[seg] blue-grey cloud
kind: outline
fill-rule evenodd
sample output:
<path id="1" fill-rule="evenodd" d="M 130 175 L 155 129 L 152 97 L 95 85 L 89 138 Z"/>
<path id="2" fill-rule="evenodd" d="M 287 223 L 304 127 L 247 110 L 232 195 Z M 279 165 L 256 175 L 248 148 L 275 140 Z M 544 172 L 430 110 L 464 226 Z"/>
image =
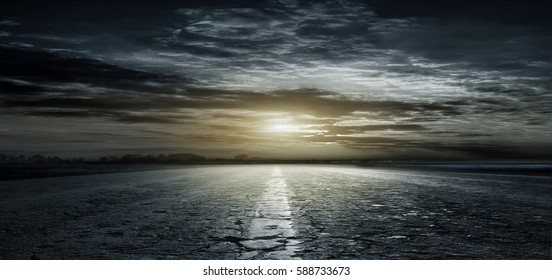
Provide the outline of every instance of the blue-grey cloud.
<path id="1" fill-rule="evenodd" d="M 41 1 L 20 1 L 6 4 L 0 12 L 0 99 L 4 114 L 38 121 L 48 119 L 91 122 L 100 120 L 112 125 L 131 125 L 185 126 L 186 130 L 199 129 L 195 136 L 188 135 L 189 145 L 201 137 L 218 141 L 258 140 L 259 135 L 215 135 L 211 121 L 220 120 L 227 127 L 244 127 L 248 131 L 246 119 L 255 124 L 250 114 L 280 114 L 324 133 L 290 140 L 315 143 L 330 142 L 352 149 L 368 150 L 376 145 L 412 149 L 418 147 L 444 153 L 484 154 L 483 150 L 497 154 L 508 149 L 528 153 L 520 147 L 541 147 L 552 140 L 549 116 L 552 110 L 552 97 L 550 93 L 551 49 L 546 4 L 529 1 L 512 2 L 507 4 L 491 1 L 484 7 L 469 1 L 453 1 L 449 5 L 439 1 L 322 1 L 275 1 L 179 1 L 106 3 L 101 1 L 84 4 L 55 1 L 47 5 Z M 157 134 L 160 146 L 170 139 Z"/>

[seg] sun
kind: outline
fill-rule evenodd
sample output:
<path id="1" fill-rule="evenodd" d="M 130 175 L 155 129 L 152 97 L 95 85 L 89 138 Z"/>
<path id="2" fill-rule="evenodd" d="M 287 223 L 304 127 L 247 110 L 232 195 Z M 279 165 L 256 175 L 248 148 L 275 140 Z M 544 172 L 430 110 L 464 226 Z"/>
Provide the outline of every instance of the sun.
<path id="1" fill-rule="evenodd" d="M 296 132 L 300 129 L 299 128 L 292 124 L 286 123 L 274 123 L 276 124 L 271 124 L 267 126 L 267 131 L 271 132 L 284 133 Z"/>
<path id="2" fill-rule="evenodd" d="M 297 128 L 295 126 L 288 124 L 274 124 L 268 127 L 269 132 L 270 131 L 275 132 L 292 132 L 297 131 Z"/>
<path id="3" fill-rule="evenodd" d="M 267 120 L 264 126 L 265 127 L 265 131 L 273 133 L 290 133 L 297 132 L 301 131 L 301 127 L 295 124 L 291 118 L 279 118 L 277 119 Z"/>

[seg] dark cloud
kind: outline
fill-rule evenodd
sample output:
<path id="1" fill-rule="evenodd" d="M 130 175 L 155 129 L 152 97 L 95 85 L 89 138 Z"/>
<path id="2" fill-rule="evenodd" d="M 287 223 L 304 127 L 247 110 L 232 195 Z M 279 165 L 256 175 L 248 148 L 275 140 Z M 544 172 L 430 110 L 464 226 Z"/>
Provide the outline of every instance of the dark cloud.
<path id="1" fill-rule="evenodd" d="M 25 100 L 8 100 L 4 102 L 4 107 L 46 108 L 55 108 L 101 110 L 132 110 L 155 109 L 225 109 L 246 110 L 270 112 L 287 112 L 297 114 L 310 114 L 314 116 L 334 117 L 347 115 L 357 112 L 374 112 L 385 113 L 391 117 L 412 114 L 420 114 L 452 116 L 461 114 L 459 108 L 437 103 L 411 103 L 395 101 L 378 101 L 346 99 L 342 97 L 336 98 L 335 93 L 315 91 L 308 90 L 297 90 L 263 93 L 240 91 L 206 91 L 207 95 L 199 96 L 195 99 L 181 98 L 182 96 L 172 97 L 163 97 L 149 96 L 145 99 L 139 98 L 106 98 L 102 96 L 95 98 L 51 98 L 46 96 Z M 188 96 L 184 92 L 183 97 L 195 97 L 196 91 L 190 90 L 192 96 Z"/>
<path id="2" fill-rule="evenodd" d="M 112 121 L 130 124 L 135 123 L 171 124 L 181 124 L 184 117 L 166 116 L 162 114 L 158 115 L 153 114 L 139 115 L 133 115 L 133 114 L 115 111 L 73 111 L 75 110 L 67 111 L 43 111 L 39 111 L 28 113 L 25 115 L 34 116 L 64 118 L 90 118 L 97 119 L 104 118 Z"/>
<path id="3" fill-rule="evenodd" d="M 52 117 L 59 117 L 61 118 L 66 117 L 89 118 L 93 118 L 107 116 L 111 115 L 107 112 L 84 111 L 38 111 L 34 112 L 27 113 L 25 114 L 31 116 Z"/>
<path id="4" fill-rule="evenodd" d="M 463 137 L 489 137 L 494 135 L 487 133 L 458 133 L 460 134 L 456 134 L 456 136 Z"/>
<path id="5" fill-rule="evenodd" d="M 24 94 L 43 93 L 48 91 L 46 88 L 38 85 L 26 82 L 16 81 L 4 80 L 0 82 L 0 94 L 4 95 L 7 94 Z"/>
<path id="6" fill-rule="evenodd" d="M 86 131 L 84 132 L 76 132 L 76 134 L 81 135 L 83 135 L 89 137 L 125 137 L 126 135 L 121 133 L 103 132 L 90 132 Z"/>
<path id="7" fill-rule="evenodd" d="M 231 134 L 225 135 L 227 134 L 196 134 L 192 135 L 184 136 L 187 138 L 195 141 L 208 142 L 216 142 L 220 144 L 237 144 L 244 145 L 242 144 L 251 145 L 259 145 L 259 140 L 263 141 L 268 139 L 253 136 L 235 135 Z"/>
<path id="8" fill-rule="evenodd" d="M 544 149 L 539 152 L 532 150 L 528 150 L 522 147 L 511 145 L 507 145 L 495 143 L 491 144 L 487 143 L 468 143 L 452 145 L 446 145 L 442 143 L 432 143 L 431 145 L 427 145 L 426 149 L 430 150 L 439 151 L 467 158 L 481 158 L 504 159 L 541 159 L 550 158 L 552 155 L 549 151 L 550 145 L 539 145 L 539 149 Z"/>
<path id="9" fill-rule="evenodd" d="M 143 123 L 164 124 L 177 124 L 181 123 L 181 121 L 177 119 L 169 117 L 155 116 L 145 115 L 147 116 L 124 116 L 116 118 L 115 120 L 119 122 L 128 123 Z"/>
<path id="10" fill-rule="evenodd" d="M 71 143 L 100 143 L 104 141 L 88 140 L 66 140 L 62 142 Z"/>
<path id="11" fill-rule="evenodd" d="M 533 121 L 528 121 L 524 124 L 529 125 L 536 125 L 534 126 L 541 125 L 545 125 L 546 123 L 545 121 L 537 120 L 531 120 Z"/>
<path id="12" fill-rule="evenodd" d="M 534 24 L 538 25 L 549 26 L 549 15 L 546 11 L 550 10 L 551 6 L 549 2 L 540 0 L 520 1 L 501 1 L 497 0 L 475 1 L 456 0 L 450 1 L 427 0 L 415 1 L 402 0 L 396 1 L 374 0 L 364 1 L 373 7 L 379 16 L 396 18 L 415 17 L 435 17 L 454 18 L 488 19 L 498 21 L 507 24 Z"/>
<path id="13" fill-rule="evenodd" d="M 154 83 L 184 83 L 187 81 L 181 78 L 177 80 L 174 76 L 163 75 L 128 69 L 113 65 L 107 64 L 95 59 L 71 57 L 63 57 L 49 52 L 12 48 L 0 47 L 0 77 L 21 80 L 28 84 L 21 85 L 11 82 L 3 81 L 4 93 L 9 93 L 13 91 L 28 91 L 40 89 L 45 92 L 43 84 L 75 83 L 118 89 L 132 90 L 134 89 L 147 90 L 154 87 L 149 86 Z"/>
<path id="14" fill-rule="evenodd" d="M 407 140 L 385 137 L 362 137 L 340 136 L 313 136 L 309 137 L 303 137 L 299 139 L 310 142 L 317 142 L 326 143 L 330 142 L 341 143 L 345 144 L 348 146 L 356 148 L 365 147 L 374 147 L 382 145 L 395 145 L 398 143 L 408 143 L 412 141 Z"/>
<path id="15" fill-rule="evenodd" d="M 16 26 L 21 24 L 13 20 L 7 19 L 3 19 L 5 20 L 0 20 L 0 25 L 11 26 Z"/>
<path id="16" fill-rule="evenodd" d="M 550 4 L 539 1 L 359 1 L 268 1 L 98 1 L 83 3 L 61 1 L 7 1 L 0 11 L 0 89 L 1 125 L 10 136 L 5 149 L 19 150 L 27 146 L 39 151 L 42 144 L 27 135 L 38 135 L 60 143 L 59 135 L 66 133 L 67 141 L 80 140 L 85 129 L 96 129 L 85 141 L 99 141 L 95 147 L 93 142 L 64 142 L 74 151 L 85 148 L 115 149 L 107 139 L 129 143 L 128 150 L 175 148 L 174 138 L 182 139 L 181 146 L 198 151 L 247 151 L 257 143 L 268 154 L 299 145 L 332 147 L 334 154 L 346 151 L 368 155 L 374 150 L 424 157 L 424 152 L 462 157 L 526 157 L 552 141 L 549 118 L 552 108 L 550 89 L 551 54 L 548 12 Z M 267 122 L 286 122 L 294 129 L 278 135 L 266 131 Z M 47 145 L 44 149 L 64 150 Z"/>

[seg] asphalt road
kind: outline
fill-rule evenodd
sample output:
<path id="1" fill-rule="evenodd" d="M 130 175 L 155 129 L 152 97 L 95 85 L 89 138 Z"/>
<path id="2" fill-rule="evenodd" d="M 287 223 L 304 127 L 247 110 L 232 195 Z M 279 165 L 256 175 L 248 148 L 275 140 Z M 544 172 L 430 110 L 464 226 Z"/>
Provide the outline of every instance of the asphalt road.
<path id="1" fill-rule="evenodd" d="M 348 166 L 288 165 L 226 165 L 222 166 L 198 166 L 175 169 L 6 181 L 0 182 L 0 258 L 5 259 L 552 259 L 552 177 L 434 172 L 374 169 Z"/>

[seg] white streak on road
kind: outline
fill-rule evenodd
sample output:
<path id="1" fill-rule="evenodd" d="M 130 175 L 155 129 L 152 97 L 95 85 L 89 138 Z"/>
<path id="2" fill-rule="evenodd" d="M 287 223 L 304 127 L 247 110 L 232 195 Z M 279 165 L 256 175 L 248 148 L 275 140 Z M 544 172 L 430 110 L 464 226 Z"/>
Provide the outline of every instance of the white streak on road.
<path id="1" fill-rule="evenodd" d="M 267 182 L 266 190 L 263 196 L 257 205 L 257 209 L 249 230 L 249 240 L 242 241 L 241 244 L 250 250 L 264 252 L 263 259 L 295 259 L 294 255 L 299 251 L 298 240 L 295 239 L 296 233 L 293 227 L 293 223 L 288 196 L 289 191 L 284 177 L 278 167 L 275 167 L 270 178 Z"/>

